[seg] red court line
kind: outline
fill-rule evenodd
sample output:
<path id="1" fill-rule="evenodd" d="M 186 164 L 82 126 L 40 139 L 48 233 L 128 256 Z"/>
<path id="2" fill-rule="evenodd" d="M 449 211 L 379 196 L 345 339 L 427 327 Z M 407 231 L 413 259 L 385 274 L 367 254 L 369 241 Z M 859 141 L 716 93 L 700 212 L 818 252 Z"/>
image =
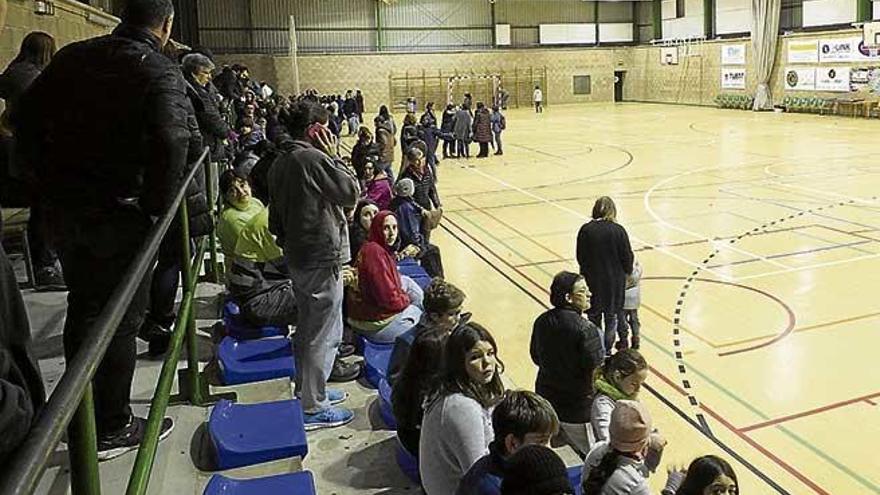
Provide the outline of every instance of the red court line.
<path id="1" fill-rule="evenodd" d="M 809 487 L 818 494 L 823 495 L 830 495 L 830 493 L 808 478 L 794 467 L 784 461 L 762 445 L 750 437 L 742 430 L 737 428 L 722 416 L 706 405 L 701 401 L 699 407 L 714 419 L 750 446 L 762 454 L 797 479 Z M 650 371 L 664 382 L 682 395 L 687 396 L 686 392 L 670 379 L 652 367 L 649 366 Z"/>
<path id="2" fill-rule="evenodd" d="M 741 439 L 815 492 L 820 495 L 831 495 L 795 468 L 778 457 L 758 443 L 706 405 L 700 401 L 700 408 Z M 549 296 L 549 291 L 495 252 L 481 241 L 450 218 L 446 218 L 447 221 L 493 256 L 540 290 Z M 688 394 L 674 382 L 654 368 L 650 368 L 650 371 L 684 397 Z"/>
<path id="3" fill-rule="evenodd" d="M 867 401 L 870 403 L 870 399 L 880 396 L 880 392 L 871 394 L 827 405 L 817 408 L 755 424 L 740 429 L 741 432 L 747 432 L 793 420 L 818 414 L 831 410 L 847 406 L 858 402 Z"/>

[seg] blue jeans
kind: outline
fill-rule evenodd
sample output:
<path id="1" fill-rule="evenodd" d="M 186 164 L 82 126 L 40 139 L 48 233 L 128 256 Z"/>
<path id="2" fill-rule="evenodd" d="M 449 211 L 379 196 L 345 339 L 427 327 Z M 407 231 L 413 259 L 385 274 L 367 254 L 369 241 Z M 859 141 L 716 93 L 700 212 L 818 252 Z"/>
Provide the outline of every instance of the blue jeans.
<path id="1" fill-rule="evenodd" d="M 414 280 L 406 276 L 401 276 L 402 287 L 409 297 L 411 304 L 399 313 L 383 328 L 375 332 L 365 332 L 354 329 L 373 342 L 387 344 L 393 343 L 397 337 L 407 331 L 418 323 L 422 315 L 423 291 Z"/>
<path id="2" fill-rule="evenodd" d="M 605 354 L 610 355 L 614 346 L 618 330 L 618 313 L 611 311 L 607 312 L 602 312 L 588 313 L 588 317 L 590 321 L 600 328 L 603 328 L 602 324 L 604 319 L 604 334 L 603 343 Z"/>

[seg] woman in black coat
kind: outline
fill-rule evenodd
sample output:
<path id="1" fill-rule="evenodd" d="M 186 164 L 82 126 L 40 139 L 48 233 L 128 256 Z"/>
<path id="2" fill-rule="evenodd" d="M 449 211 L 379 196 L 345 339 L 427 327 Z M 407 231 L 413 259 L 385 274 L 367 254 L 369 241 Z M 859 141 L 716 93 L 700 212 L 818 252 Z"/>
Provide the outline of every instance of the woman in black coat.
<path id="1" fill-rule="evenodd" d="M 589 292 L 582 275 L 564 271 L 555 276 L 551 285 L 550 298 L 554 307 L 541 315 L 534 322 L 530 345 L 530 353 L 532 360 L 539 368 L 534 390 L 551 403 L 559 419 L 561 430 L 569 444 L 578 451 L 581 456 L 586 456 L 590 448 L 589 434 L 591 409 L 594 394 L 593 377 L 596 368 L 600 366 L 604 357 L 604 351 L 599 329 L 581 316 L 590 307 Z"/>
<path id="2" fill-rule="evenodd" d="M 624 228 L 616 222 L 616 206 L 611 198 L 603 196 L 595 202 L 592 212 L 592 220 L 582 226 L 578 234 L 576 252 L 581 274 L 584 275 L 591 293 L 591 308 L 588 314 L 589 319 L 599 327 L 604 318 L 604 346 L 606 355 L 610 355 L 616 339 L 617 318 L 623 307 L 626 276 L 633 271 L 633 255 L 628 236 Z M 618 348 L 626 348 L 626 341 L 622 339 L 618 344 Z"/>
<path id="3" fill-rule="evenodd" d="M 442 115 L 440 134 L 444 142 L 443 145 L 443 158 L 456 157 L 455 142 L 453 135 L 456 109 L 452 104 L 448 104 Z"/>

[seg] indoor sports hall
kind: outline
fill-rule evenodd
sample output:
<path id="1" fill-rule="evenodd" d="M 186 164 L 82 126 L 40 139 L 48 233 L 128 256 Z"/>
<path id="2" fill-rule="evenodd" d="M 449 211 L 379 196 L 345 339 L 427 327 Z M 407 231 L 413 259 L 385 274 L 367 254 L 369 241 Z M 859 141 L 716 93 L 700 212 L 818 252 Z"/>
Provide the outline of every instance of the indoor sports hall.
<path id="1" fill-rule="evenodd" d="M 349 315 L 352 297 L 360 302 L 364 247 L 336 269 L 345 286 L 345 331 L 327 387 L 340 391 L 352 418 L 312 429 L 297 386 L 305 375 L 296 322 L 249 324 L 233 288 L 236 253 L 224 239 L 230 180 L 268 189 L 266 237 L 288 250 L 277 232 L 278 165 L 297 153 L 272 128 L 349 166 L 361 202 L 388 170 L 388 199 L 403 228 L 398 200 L 419 195 L 400 186 L 413 162 L 407 128 L 412 128 L 438 199 L 418 217 L 424 242 L 442 252 L 442 277 L 467 295 L 460 309 L 494 336 L 504 389 L 535 391 L 538 373 L 531 347 L 537 317 L 552 308 L 551 285 L 560 271 L 584 273 L 577 257 L 579 230 L 594 219 L 594 203 L 607 195 L 617 207 L 614 222 L 627 233 L 633 259 L 641 266 L 638 351 L 647 363 L 647 377 L 637 396 L 666 442 L 657 471 L 643 480 L 651 494 L 686 495 L 698 492 L 667 491 L 667 471 L 684 471 L 699 456 L 718 456 L 735 471 L 736 488 L 705 494 L 880 495 L 880 369 L 875 359 L 880 311 L 871 287 L 880 280 L 880 165 L 876 161 L 880 110 L 880 0 L 1 0 L 0 62 L 12 68 L 29 32 L 48 32 L 59 50 L 85 39 L 117 33 L 128 24 L 127 2 L 174 6 L 166 54 L 192 93 L 194 81 L 217 92 L 216 106 L 229 131 L 214 143 L 229 152 L 221 157 L 207 140 L 197 147 L 167 203 L 96 311 L 86 340 L 76 353 L 65 352 L 68 306 L 75 283 L 46 284 L 41 249 L 38 194 L 16 204 L 17 131 L 4 112 L 2 208 L 2 247 L 15 276 L 0 285 L 0 358 L 33 357 L 45 388 L 26 423 L 0 427 L 15 444 L 0 443 L 0 494 L 384 494 L 440 493 L 426 475 L 425 445 L 413 456 L 400 437 L 390 362 L 395 344 L 371 339 Z M 99 365 L 168 251 L 184 262 L 174 273 L 174 308 L 161 352 L 141 329 L 130 392 L 131 417 L 144 417 L 142 436 L 112 460 L 102 456 Z M 584 458 L 564 433 L 549 444 L 564 464 L 572 492 L 582 494 Z M 293 135 L 295 108 L 305 100 L 321 107 L 328 138 Z M 410 277 L 427 293 L 432 285 L 429 264 L 392 246 L 400 281 Z M 190 194 L 201 174 L 211 232 L 195 234 Z M 376 142 L 366 161 L 377 175 L 364 179 L 357 166 L 361 128 Z M 19 293 L 25 309 L 24 341 L 6 337 L 12 327 Z M 360 207 L 344 206 L 347 236 L 358 228 Z M 346 379 L 336 379 L 338 360 L 361 371 Z M 491 137 L 482 139 L 477 120 L 493 114 Z M 73 262 L 62 252 L 54 268 L 61 277 Z M 10 106 L 6 69 L 0 80 L 0 97 Z M 380 129 L 390 122 L 391 145 L 379 145 Z M 15 383 L 0 360 L 0 384 Z M 0 414 L 13 403 L 13 395 L 0 395 Z M 300 296 L 296 270 L 287 288 Z M 437 362 L 438 376 L 452 373 Z"/>

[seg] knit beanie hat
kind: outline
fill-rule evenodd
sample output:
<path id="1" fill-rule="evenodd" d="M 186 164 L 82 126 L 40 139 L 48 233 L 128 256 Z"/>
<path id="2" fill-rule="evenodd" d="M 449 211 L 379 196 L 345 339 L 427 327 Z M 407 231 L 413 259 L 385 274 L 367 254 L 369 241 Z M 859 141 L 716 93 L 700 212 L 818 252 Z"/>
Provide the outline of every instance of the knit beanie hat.
<path id="1" fill-rule="evenodd" d="M 542 445 L 527 445 L 518 450 L 507 462 L 501 488 L 501 495 L 551 495 L 570 494 L 574 493 L 567 475 L 567 470 L 564 463 L 554 451 Z"/>
<path id="2" fill-rule="evenodd" d="M 647 408 L 638 401 L 620 400 L 615 403 L 615 408 L 611 416 L 609 432 L 610 436 L 610 446 L 615 450 L 626 453 L 639 452 L 647 446 L 652 429 L 652 420 Z"/>
<path id="3" fill-rule="evenodd" d="M 395 184 L 394 189 L 395 195 L 403 197 L 411 197 L 413 194 L 415 189 L 414 182 L 409 178 L 402 178 Z"/>

